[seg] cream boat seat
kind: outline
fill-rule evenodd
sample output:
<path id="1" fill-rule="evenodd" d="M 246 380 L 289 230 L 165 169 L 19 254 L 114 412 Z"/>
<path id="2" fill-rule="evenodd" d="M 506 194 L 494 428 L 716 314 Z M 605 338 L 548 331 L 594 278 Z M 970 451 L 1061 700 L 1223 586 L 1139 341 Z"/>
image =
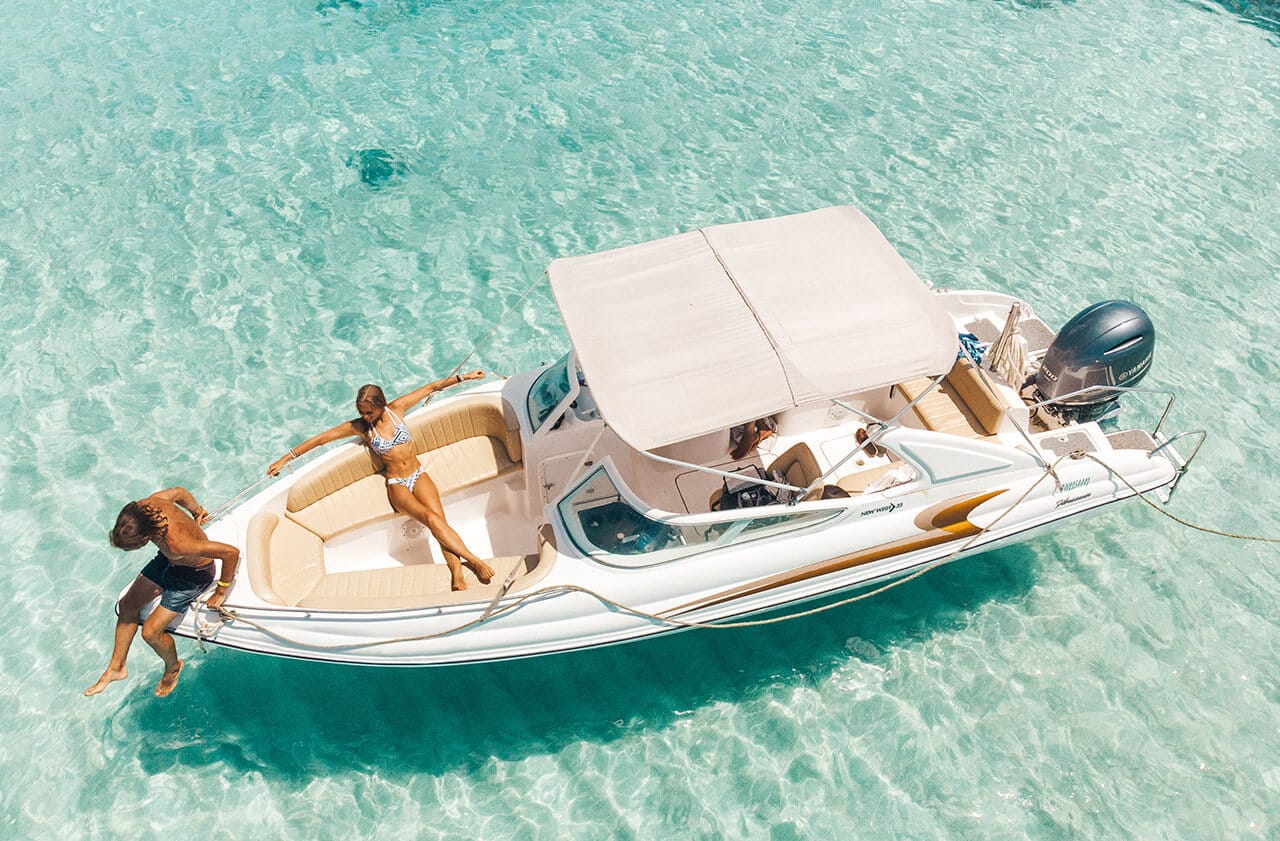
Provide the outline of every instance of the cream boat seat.
<path id="1" fill-rule="evenodd" d="M 262 511 L 250 520 L 246 561 L 251 585 L 260 597 L 275 604 L 337 608 L 399 607 L 440 602 L 441 594 L 449 595 L 450 579 L 446 565 L 424 564 L 357 572 L 326 574 L 323 543 L 345 532 L 397 516 L 388 499 L 380 461 L 365 448 L 352 448 L 320 471 L 295 483 L 286 499 L 284 517 Z M 494 394 L 466 398 L 435 412 L 407 418 L 420 463 L 438 487 L 441 497 L 520 470 L 522 454 L 518 421 L 500 395 Z M 490 560 L 499 583 L 522 557 Z M 464 571 L 472 588 L 481 586 L 469 570 Z"/>
<path id="2" fill-rule="evenodd" d="M 940 384 L 914 406 L 913 411 L 926 429 L 975 438 L 989 437 L 996 434 L 1004 421 L 1006 404 L 1003 398 L 988 385 L 968 358 L 960 358 Z M 928 377 L 898 384 L 896 388 L 908 402 L 922 394 L 932 381 Z"/>
<path id="3" fill-rule="evenodd" d="M 336 610 L 392 610 L 444 605 L 491 599 L 514 569 L 518 577 L 511 591 L 523 589 L 545 576 L 556 559 L 556 546 L 549 526 L 538 531 L 538 553 L 524 556 L 505 556 L 487 560 L 495 574 L 489 584 L 481 584 L 468 567 L 463 568 L 468 590 L 455 592 L 450 589 L 451 579 L 445 564 L 425 563 L 339 573 L 326 573 L 323 558 L 323 542 L 313 533 L 287 519 L 269 512 L 260 512 L 251 519 L 248 530 L 247 551 L 253 561 L 248 566 L 251 587 L 261 598 L 274 604 L 293 607 Z"/>
<path id="4" fill-rule="evenodd" d="M 510 413 L 499 394 L 492 394 L 462 401 L 442 411 L 406 419 L 419 455 L 419 462 L 434 482 L 442 497 L 519 469 L 522 455 L 517 419 Z M 290 519 L 327 540 L 340 533 L 396 514 L 387 499 L 381 461 L 364 447 L 351 449 L 321 472 L 296 483 L 289 491 L 285 510 Z"/>

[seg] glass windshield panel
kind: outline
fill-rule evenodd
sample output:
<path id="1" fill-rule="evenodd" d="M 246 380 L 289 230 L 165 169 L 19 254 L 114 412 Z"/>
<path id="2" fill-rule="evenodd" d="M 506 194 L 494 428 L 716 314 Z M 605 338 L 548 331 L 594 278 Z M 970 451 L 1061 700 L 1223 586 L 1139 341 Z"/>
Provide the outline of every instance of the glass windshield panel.
<path id="1" fill-rule="evenodd" d="M 770 506 L 768 515 L 735 519 L 712 523 L 682 524 L 662 521 L 649 516 L 637 507 L 622 493 L 605 467 L 601 464 L 581 485 L 558 504 L 560 515 L 575 546 L 583 553 L 605 563 L 624 566 L 646 566 L 737 543 L 741 543 L 816 524 L 844 513 L 844 509 L 826 509 L 814 511 L 791 511 L 781 506 Z"/>
<path id="2" fill-rule="evenodd" d="M 536 430 L 540 428 L 550 414 L 564 399 L 569 394 L 568 363 L 569 355 L 567 354 L 536 377 L 527 397 L 527 409 L 532 428 Z"/>
<path id="3" fill-rule="evenodd" d="M 528 394 L 527 409 L 532 427 L 535 431 L 543 425 L 557 406 L 567 397 L 571 389 L 569 377 L 570 355 L 568 353 L 538 376 Z M 570 406 L 577 419 L 590 422 L 599 418 L 598 410 L 583 375 L 575 364 L 573 369 L 579 391 Z"/>

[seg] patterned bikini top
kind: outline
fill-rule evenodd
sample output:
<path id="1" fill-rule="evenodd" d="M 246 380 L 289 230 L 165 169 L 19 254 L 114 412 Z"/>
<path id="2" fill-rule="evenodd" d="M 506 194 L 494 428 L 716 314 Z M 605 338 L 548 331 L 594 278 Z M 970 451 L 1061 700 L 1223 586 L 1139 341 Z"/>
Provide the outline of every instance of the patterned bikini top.
<path id="1" fill-rule="evenodd" d="M 368 446 L 380 456 L 384 456 L 397 446 L 411 441 L 411 436 L 406 424 L 388 409 L 386 411 L 393 421 L 395 433 L 389 440 L 380 436 L 371 424 L 369 428 Z"/>

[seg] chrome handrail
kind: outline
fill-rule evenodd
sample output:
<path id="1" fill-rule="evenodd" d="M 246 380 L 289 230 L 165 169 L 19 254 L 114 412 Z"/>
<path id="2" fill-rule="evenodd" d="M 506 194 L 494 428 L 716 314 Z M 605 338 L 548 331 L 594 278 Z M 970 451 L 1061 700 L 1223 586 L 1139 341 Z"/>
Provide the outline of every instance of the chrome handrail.
<path id="1" fill-rule="evenodd" d="M 1171 449 L 1178 457 L 1184 469 L 1189 466 L 1197 454 L 1207 437 L 1207 430 L 1187 430 L 1176 434 L 1163 442 L 1150 453 L 1154 456 L 1167 447 Z M 1189 458 L 1183 459 L 1180 453 L 1171 445 L 1180 439 L 1194 435 L 1199 436 L 1199 439 Z"/>
<path id="2" fill-rule="evenodd" d="M 1190 430 L 1178 433 L 1164 441 L 1151 451 L 1150 455 L 1155 456 L 1167 447 L 1180 464 L 1178 464 L 1175 477 L 1167 492 L 1166 499 L 1171 498 L 1182 477 L 1187 471 L 1207 438 L 1207 430 Z M 1178 450 L 1172 445 L 1179 440 L 1192 436 L 1199 437 L 1189 457 L 1183 458 Z"/>
<path id="3" fill-rule="evenodd" d="M 272 475 L 264 475 L 216 507 L 209 515 L 208 523 L 216 522 L 229 513 L 242 498 L 278 477 L 279 473 Z M 287 467 L 292 473 L 292 466 Z"/>
<path id="4" fill-rule="evenodd" d="M 642 456 L 667 465 L 682 467 L 728 479 L 740 480 L 755 484 L 768 486 L 795 493 L 805 490 L 796 486 L 763 478 L 750 476 L 744 474 L 731 472 L 657 455 L 651 451 L 643 450 L 635 450 Z"/>
<path id="5" fill-rule="evenodd" d="M 940 376 L 934 379 L 918 396 L 890 418 L 886 420 L 879 419 L 854 407 L 839 399 L 833 399 L 832 403 L 868 420 L 868 428 L 873 425 L 877 425 L 881 428 L 869 434 L 863 442 L 824 472 L 807 487 L 802 495 L 791 501 L 792 505 L 824 484 L 827 477 L 837 472 L 843 465 L 862 452 L 870 452 L 872 447 L 878 444 L 887 434 L 898 426 L 900 419 L 910 411 L 925 397 L 938 387 L 945 377 Z"/>
<path id="6" fill-rule="evenodd" d="M 1166 389 L 1156 389 L 1135 387 L 1094 385 L 1086 387 L 1055 398 L 1043 400 L 1035 403 L 1027 404 L 1028 411 L 1033 411 L 1043 407 L 1060 404 L 1072 398 L 1096 392 L 1115 392 L 1166 395 L 1168 399 L 1160 418 L 1152 432 L 1153 437 L 1158 434 L 1165 420 L 1171 411 L 1176 395 L 1173 391 Z"/>

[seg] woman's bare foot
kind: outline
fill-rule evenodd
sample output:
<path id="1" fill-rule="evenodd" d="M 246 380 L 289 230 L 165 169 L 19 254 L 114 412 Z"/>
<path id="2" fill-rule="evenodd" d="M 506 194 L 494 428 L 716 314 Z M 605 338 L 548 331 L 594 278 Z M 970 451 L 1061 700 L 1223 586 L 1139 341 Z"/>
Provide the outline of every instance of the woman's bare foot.
<path id="1" fill-rule="evenodd" d="M 494 570 L 482 561 L 478 560 L 474 562 L 467 562 L 467 566 L 471 568 L 479 580 L 483 584 L 488 584 L 491 580 L 494 574 Z"/>
<path id="2" fill-rule="evenodd" d="M 461 568 L 458 567 L 450 570 L 451 574 L 451 589 L 454 591 L 459 591 L 467 589 L 467 585 L 463 576 Z"/>
<path id="3" fill-rule="evenodd" d="M 83 694 L 87 697 L 99 694 L 111 683 L 115 681 L 124 679 L 128 676 L 127 669 L 123 667 L 119 669 L 107 668 L 97 682 L 85 690 Z"/>
<path id="4" fill-rule="evenodd" d="M 183 664 L 183 660 L 177 660 L 175 665 L 172 669 L 168 669 L 162 677 L 155 690 L 156 697 L 165 697 L 171 693 L 176 687 Z"/>

